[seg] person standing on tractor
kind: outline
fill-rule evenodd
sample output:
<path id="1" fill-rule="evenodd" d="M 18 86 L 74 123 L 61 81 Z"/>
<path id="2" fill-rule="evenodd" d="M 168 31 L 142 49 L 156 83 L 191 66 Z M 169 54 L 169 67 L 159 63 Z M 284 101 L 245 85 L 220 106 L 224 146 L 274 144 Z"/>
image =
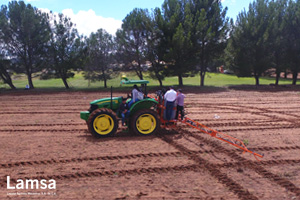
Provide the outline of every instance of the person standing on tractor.
<path id="1" fill-rule="evenodd" d="M 126 100 L 128 99 L 124 98 L 123 97 L 122 102 L 119 107 L 119 112 L 121 113 L 122 119 L 122 126 L 126 125 L 125 124 L 125 118 L 128 117 L 129 113 L 129 107 L 127 103 L 126 104 Z"/>
<path id="2" fill-rule="evenodd" d="M 131 96 L 132 94 L 132 98 L 130 102 L 129 103 L 129 108 L 132 107 L 130 106 L 141 99 L 140 95 L 141 96 L 143 95 L 139 88 L 138 89 L 137 85 L 134 85 L 133 88 Z"/>
<path id="3" fill-rule="evenodd" d="M 164 98 L 166 102 L 166 118 L 167 120 L 171 120 L 172 118 L 172 114 L 174 105 L 177 95 L 176 91 L 174 90 L 173 86 L 170 86 L 169 90 L 165 93 Z"/>
<path id="4" fill-rule="evenodd" d="M 184 114 L 183 110 L 184 108 L 184 101 L 185 95 L 183 94 L 181 89 L 178 89 L 177 92 L 177 99 L 176 97 L 177 104 L 177 108 L 176 115 L 175 119 L 178 119 L 179 112 L 180 112 L 181 118 L 181 120 L 183 120 Z"/>

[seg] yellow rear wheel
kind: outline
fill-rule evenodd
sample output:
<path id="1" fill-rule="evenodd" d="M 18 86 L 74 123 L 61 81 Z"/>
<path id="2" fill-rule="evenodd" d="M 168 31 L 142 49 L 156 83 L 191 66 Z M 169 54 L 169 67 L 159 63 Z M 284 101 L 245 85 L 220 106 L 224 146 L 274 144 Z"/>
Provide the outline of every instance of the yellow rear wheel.
<path id="1" fill-rule="evenodd" d="M 150 109 L 142 109 L 144 110 L 137 111 L 133 116 L 131 120 L 131 128 L 133 131 L 134 132 L 141 135 L 150 135 L 154 133 L 155 133 L 159 126 L 160 125 L 157 113 L 154 111 Z"/>
<path id="2" fill-rule="evenodd" d="M 136 127 L 141 134 L 150 134 L 155 130 L 156 126 L 156 120 L 154 116 L 150 114 L 141 114 L 143 115 L 139 116 L 136 122 Z"/>

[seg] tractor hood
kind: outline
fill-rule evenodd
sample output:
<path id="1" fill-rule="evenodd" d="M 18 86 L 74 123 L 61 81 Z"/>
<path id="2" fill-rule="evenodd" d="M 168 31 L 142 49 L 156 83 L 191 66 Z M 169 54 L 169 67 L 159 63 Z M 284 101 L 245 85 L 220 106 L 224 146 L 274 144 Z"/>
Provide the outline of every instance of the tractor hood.
<path id="1" fill-rule="evenodd" d="M 105 98 L 101 99 L 98 99 L 91 102 L 89 103 L 95 105 L 99 105 L 103 104 L 108 103 L 110 104 L 111 100 L 111 98 Z M 118 104 L 122 102 L 122 97 L 113 97 L 112 100 L 113 103 Z"/>
<path id="2" fill-rule="evenodd" d="M 116 110 L 118 109 L 120 104 L 121 104 L 122 100 L 122 97 L 113 97 L 112 100 L 112 109 L 111 106 L 111 98 L 106 98 L 95 100 L 90 103 L 91 104 L 91 108 L 94 108 L 91 110 L 94 110 L 96 108 L 109 108 L 115 111 Z"/>

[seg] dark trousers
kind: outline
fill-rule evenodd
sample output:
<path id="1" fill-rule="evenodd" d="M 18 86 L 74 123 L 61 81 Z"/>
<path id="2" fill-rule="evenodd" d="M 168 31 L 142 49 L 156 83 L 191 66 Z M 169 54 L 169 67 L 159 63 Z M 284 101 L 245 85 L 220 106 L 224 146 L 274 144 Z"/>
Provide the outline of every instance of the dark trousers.
<path id="1" fill-rule="evenodd" d="M 167 101 L 166 106 L 166 118 L 167 120 L 171 120 L 172 119 L 172 115 L 174 104 L 174 100 L 173 102 Z"/>
<path id="2" fill-rule="evenodd" d="M 128 111 L 125 113 L 122 112 L 121 114 L 122 118 L 122 124 L 124 127 L 125 123 L 125 117 L 126 119 L 129 115 L 130 111 Z"/>
<path id="3" fill-rule="evenodd" d="M 128 105 L 130 109 L 133 103 L 134 103 L 133 100 L 133 98 L 128 104 Z M 138 97 L 137 99 L 136 97 L 135 102 L 139 101 Z"/>
<path id="4" fill-rule="evenodd" d="M 184 114 L 183 109 L 185 108 L 182 106 L 177 105 L 177 108 L 176 115 L 175 119 L 178 119 L 179 111 L 181 115 L 181 120 L 183 120 Z"/>

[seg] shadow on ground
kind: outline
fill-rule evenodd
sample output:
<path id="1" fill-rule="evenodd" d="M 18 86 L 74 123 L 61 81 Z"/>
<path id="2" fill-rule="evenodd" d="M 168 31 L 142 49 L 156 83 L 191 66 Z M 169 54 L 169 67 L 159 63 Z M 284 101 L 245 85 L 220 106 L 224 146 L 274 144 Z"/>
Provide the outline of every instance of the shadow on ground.
<path id="1" fill-rule="evenodd" d="M 180 137 L 180 131 L 172 129 L 168 130 L 164 129 L 160 129 L 157 134 L 147 136 L 137 135 L 129 131 L 125 130 L 118 130 L 116 134 L 112 136 L 105 137 L 99 138 L 95 138 L 92 134 L 87 131 L 83 134 L 79 135 L 78 137 L 85 139 L 88 142 L 94 143 L 110 141 L 141 141 L 152 140 L 158 136 L 161 135 L 171 135 Z"/>
<path id="2" fill-rule="evenodd" d="M 271 84 L 269 85 L 258 85 L 260 86 L 252 85 L 240 85 L 228 86 L 228 89 L 232 90 L 249 91 L 266 92 L 274 92 L 291 91 L 300 91 L 300 85 L 277 85 Z"/>

